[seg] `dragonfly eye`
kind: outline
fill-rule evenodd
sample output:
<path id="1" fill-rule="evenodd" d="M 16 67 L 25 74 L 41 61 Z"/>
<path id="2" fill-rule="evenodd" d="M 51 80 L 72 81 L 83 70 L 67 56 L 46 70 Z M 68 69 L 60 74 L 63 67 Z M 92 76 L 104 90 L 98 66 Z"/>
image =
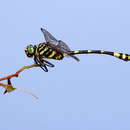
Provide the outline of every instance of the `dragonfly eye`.
<path id="1" fill-rule="evenodd" d="M 35 53 L 35 49 L 33 45 L 29 45 L 25 48 L 25 52 L 28 57 L 33 57 L 34 53 Z"/>

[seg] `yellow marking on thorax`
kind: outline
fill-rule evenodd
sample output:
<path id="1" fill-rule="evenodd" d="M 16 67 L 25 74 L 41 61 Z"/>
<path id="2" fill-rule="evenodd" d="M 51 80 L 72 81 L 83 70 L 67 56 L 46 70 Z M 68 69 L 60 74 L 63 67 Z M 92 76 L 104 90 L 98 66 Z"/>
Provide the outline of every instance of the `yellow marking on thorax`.
<path id="1" fill-rule="evenodd" d="M 43 45 L 43 43 L 41 43 L 37 46 L 40 47 L 44 46 Z"/>
<path id="2" fill-rule="evenodd" d="M 43 55 L 45 51 L 46 51 L 50 48 L 46 47 L 45 49 L 38 53 L 41 55 Z"/>
<path id="3" fill-rule="evenodd" d="M 45 50 L 42 51 L 38 54 L 43 55 L 44 51 Z"/>
<path id="4" fill-rule="evenodd" d="M 90 53 L 93 51 L 91 50 L 86 51 L 89 53 Z"/>
<path id="5" fill-rule="evenodd" d="M 47 56 L 50 52 L 51 54 L 53 50 L 50 48 L 46 53 Z"/>
<path id="6" fill-rule="evenodd" d="M 39 48 L 39 53 L 43 48 L 43 46 L 42 46 L 40 47 Z"/>
<path id="7" fill-rule="evenodd" d="M 121 56 L 120 55 L 119 53 L 115 52 L 114 51 L 114 56 L 117 57 Z"/>
<path id="8" fill-rule="evenodd" d="M 126 59 L 127 55 L 126 54 L 122 54 L 122 59 Z"/>
<path id="9" fill-rule="evenodd" d="M 52 58 L 56 53 L 56 51 L 52 51 L 52 52 L 48 57 L 48 58 Z"/>

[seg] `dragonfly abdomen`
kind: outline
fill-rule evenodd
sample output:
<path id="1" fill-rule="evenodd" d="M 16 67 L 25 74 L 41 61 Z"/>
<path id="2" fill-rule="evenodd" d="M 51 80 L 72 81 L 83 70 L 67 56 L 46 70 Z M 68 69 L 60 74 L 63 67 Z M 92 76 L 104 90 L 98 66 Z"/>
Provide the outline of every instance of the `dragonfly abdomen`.
<path id="1" fill-rule="evenodd" d="M 46 58 L 59 60 L 63 59 L 64 55 L 63 57 L 63 54 L 57 51 L 51 47 L 44 43 L 40 43 L 37 47 L 37 52 L 36 50 L 37 55 L 39 55 L 41 57 L 45 57 Z"/>
<path id="2" fill-rule="evenodd" d="M 71 55 L 82 54 L 104 54 L 113 56 L 125 61 L 129 61 L 130 59 L 130 55 L 123 53 L 114 52 L 99 50 L 79 50 L 75 51 L 71 51 L 67 53 Z"/>

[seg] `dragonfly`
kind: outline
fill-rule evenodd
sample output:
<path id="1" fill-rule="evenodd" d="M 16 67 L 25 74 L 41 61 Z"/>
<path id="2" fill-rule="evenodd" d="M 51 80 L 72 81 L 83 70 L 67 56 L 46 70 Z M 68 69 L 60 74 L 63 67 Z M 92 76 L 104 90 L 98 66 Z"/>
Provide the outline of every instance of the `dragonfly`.
<path id="1" fill-rule="evenodd" d="M 25 49 L 25 53 L 27 57 L 32 58 L 33 58 L 35 63 L 39 65 L 45 72 L 48 72 L 48 68 L 46 67 L 54 67 L 54 64 L 53 64 L 46 59 L 50 59 L 61 60 L 65 57 L 70 57 L 77 61 L 80 61 L 78 57 L 74 55 L 83 54 L 102 54 L 109 55 L 115 57 L 124 61 L 129 61 L 130 59 L 130 55 L 125 53 L 121 53 L 108 51 L 100 50 L 78 50 L 72 51 L 66 43 L 61 40 L 57 40 L 52 34 L 45 29 L 41 28 L 41 32 L 43 33 L 45 40 L 45 42 L 40 43 L 36 45 L 29 44 Z"/>

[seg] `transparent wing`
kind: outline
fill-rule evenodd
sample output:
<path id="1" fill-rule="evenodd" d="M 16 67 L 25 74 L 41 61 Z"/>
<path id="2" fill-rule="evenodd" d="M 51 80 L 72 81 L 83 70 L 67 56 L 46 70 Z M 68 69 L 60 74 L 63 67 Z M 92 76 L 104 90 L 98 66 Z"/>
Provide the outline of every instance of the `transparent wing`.
<path id="1" fill-rule="evenodd" d="M 55 47 L 61 48 L 59 49 L 63 49 L 61 50 L 68 52 L 66 51 L 71 51 L 71 50 L 68 46 L 67 44 L 60 40 L 59 39 L 57 46 Z"/>
<path id="2" fill-rule="evenodd" d="M 41 30 L 44 35 L 45 41 L 49 43 L 57 45 L 58 44 L 58 40 L 53 36 L 52 37 L 52 33 L 51 35 L 46 29 L 41 28 Z"/>
<path id="3" fill-rule="evenodd" d="M 44 37 L 46 41 L 47 42 L 51 44 L 55 45 L 56 48 L 65 53 L 66 53 L 66 56 L 67 54 L 67 52 L 72 50 L 68 47 L 68 45 L 67 44 L 60 40 L 57 40 L 53 35 L 52 37 L 52 33 L 51 35 L 46 29 L 41 28 L 41 30 L 44 35 Z M 69 56 L 73 58 L 78 61 L 80 60 L 75 56 L 71 55 L 68 55 Z"/>
<path id="4" fill-rule="evenodd" d="M 46 42 L 56 45 L 57 48 L 58 46 L 58 48 L 63 50 L 64 51 L 70 51 L 70 49 L 67 44 L 60 40 L 57 40 L 53 35 L 52 37 L 52 33 L 51 35 L 46 29 L 41 28 L 42 33 L 44 34 L 44 39 L 45 37 Z"/>
<path id="5" fill-rule="evenodd" d="M 67 52 L 72 50 L 68 47 L 68 45 L 67 44 L 60 40 L 59 39 L 58 44 L 56 47 L 61 50 L 65 53 L 66 53 L 66 55 L 71 57 L 77 61 L 79 61 L 79 59 L 75 56 L 71 55 L 67 55 Z"/>

